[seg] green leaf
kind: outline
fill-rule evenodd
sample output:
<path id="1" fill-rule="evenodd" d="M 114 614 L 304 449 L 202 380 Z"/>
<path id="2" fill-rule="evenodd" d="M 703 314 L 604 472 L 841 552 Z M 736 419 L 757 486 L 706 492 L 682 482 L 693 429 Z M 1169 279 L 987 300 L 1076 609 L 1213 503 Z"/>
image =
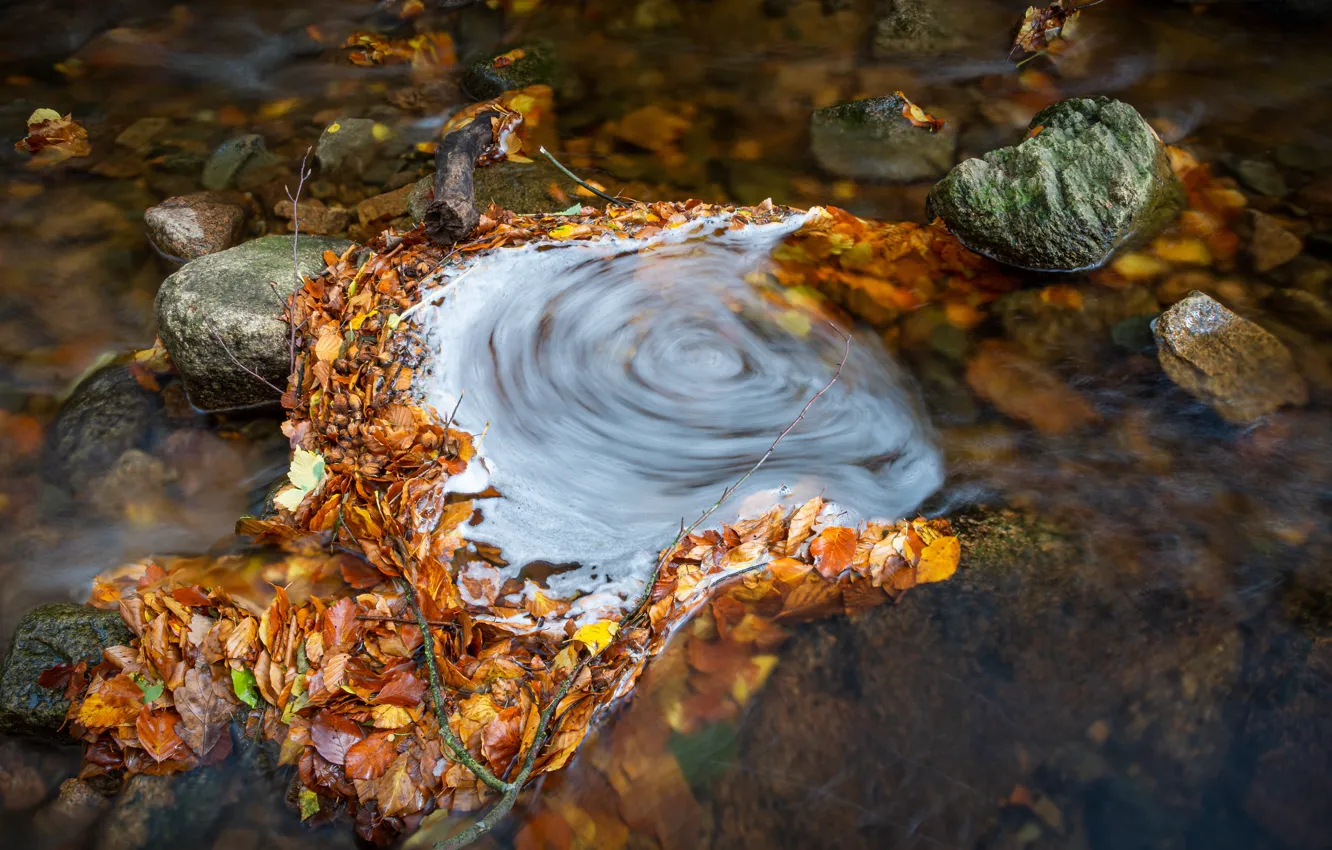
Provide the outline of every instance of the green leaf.
<path id="1" fill-rule="evenodd" d="M 315 792 L 308 788 L 303 787 L 299 794 L 299 805 L 302 822 L 308 819 L 319 812 L 320 804 L 318 796 Z"/>
<path id="2" fill-rule="evenodd" d="M 63 116 L 55 110 L 48 108 L 38 108 L 30 116 L 27 121 L 28 126 L 51 120 L 60 120 Z"/>
<path id="3" fill-rule="evenodd" d="M 164 689 L 164 684 L 161 682 L 152 682 L 140 674 L 136 673 L 131 676 L 143 693 L 143 701 L 146 705 L 151 703 L 162 696 Z"/>
<path id="4" fill-rule="evenodd" d="M 325 468 L 324 460 L 319 453 L 297 448 L 293 454 L 288 476 L 292 484 L 298 488 L 308 491 L 316 488 L 324 476 Z"/>
<path id="5" fill-rule="evenodd" d="M 257 687 L 257 680 L 252 670 L 247 667 L 239 670 L 232 668 L 231 675 L 233 689 L 237 697 L 252 708 L 257 708 L 261 699 Z"/>
<path id="6" fill-rule="evenodd" d="M 582 206 L 581 203 L 576 203 L 567 209 L 553 214 L 555 215 L 566 216 L 573 215 L 577 215 L 581 213 Z"/>

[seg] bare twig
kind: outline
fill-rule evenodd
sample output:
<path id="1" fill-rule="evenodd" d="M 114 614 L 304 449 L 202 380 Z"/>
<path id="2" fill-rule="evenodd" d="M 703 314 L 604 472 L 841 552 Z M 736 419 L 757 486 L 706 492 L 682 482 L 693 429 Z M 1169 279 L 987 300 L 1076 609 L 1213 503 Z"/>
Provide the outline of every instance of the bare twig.
<path id="1" fill-rule="evenodd" d="M 460 850 L 490 832 L 513 808 L 521 791 L 531 775 L 536 760 L 558 723 L 552 727 L 551 719 L 558 707 L 581 674 L 589 659 L 585 660 L 575 667 L 560 685 L 552 699 L 540 713 L 537 731 L 518 774 L 502 793 L 501 797 L 483 817 L 458 834 L 446 840 L 434 843 L 433 850 Z"/>
<path id="2" fill-rule="evenodd" d="M 205 316 L 203 320 L 223 350 L 235 365 L 252 377 L 277 392 L 279 396 L 283 395 L 284 391 L 255 371 L 244 365 L 235 355 L 209 319 Z"/>
<path id="3" fill-rule="evenodd" d="M 844 334 L 844 352 L 832 377 L 822 388 L 809 399 L 796 417 L 774 440 L 763 455 L 736 481 L 724 490 L 720 497 L 687 527 L 683 526 L 670 545 L 665 548 L 647 582 L 642 595 L 629 616 L 625 620 L 625 624 L 632 624 L 646 611 L 658 574 L 679 543 L 701 525 L 755 473 L 763 466 L 781 442 L 803 419 L 814 403 L 826 393 L 838 380 L 848 359 L 852 340 L 850 334 Z"/>
<path id="4" fill-rule="evenodd" d="M 288 322 L 290 326 L 289 349 L 290 365 L 289 374 L 295 372 L 296 354 L 296 339 L 297 329 L 295 315 L 296 294 L 301 286 L 301 277 L 299 269 L 299 201 L 305 181 L 311 176 L 312 170 L 306 165 L 313 148 L 307 148 L 298 173 L 298 183 L 294 196 L 289 187 L 283 187 L 292 204 L 293 240 L 293 288 L 288 305 Z"/>
<path id="5" fill-rule="evenodd" d="M 444 424 L 444 430 L 447 431 L 453 422 L 465 394 L 465 390 L 460 390 L 458 398 L 453 408 L 450 413 L 448 418 Z"/>
<path id="6" fill-rule="evenodd" d="M 629 203 L 606 193 L 580 178 L 556 159 L 543 145 L 539 150 L 553 165 L 568 177 L 587 190 L 610 203 L 620 206 L 630 206 Z"/>

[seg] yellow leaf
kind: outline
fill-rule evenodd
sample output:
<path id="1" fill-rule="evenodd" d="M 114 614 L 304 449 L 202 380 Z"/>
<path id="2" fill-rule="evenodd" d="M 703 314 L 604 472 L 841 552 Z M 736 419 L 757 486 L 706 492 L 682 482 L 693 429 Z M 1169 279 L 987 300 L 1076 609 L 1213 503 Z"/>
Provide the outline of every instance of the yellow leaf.
<path id="1" fill-rule="evenodd" d="M 957 537 L 939 537 L 925 547 L 916 568 L 917 583 L 926 583 L 943 581 L 951 577 L 956 570 L 960 559 L 960 543 Z"/>
<path id="2" fill-rule="evenodd" d="M 382 143 L 393 137 L 394 133 L 387 125 L 377 122 L 372 125 L 372 135 L 376 142 Z"/>
<path id="3" fill-rule="evenodd" d="M 341 128 L 339 123 L 335 122 L 327 127 L 326 132 L 330 134 L 339 132 Z"/>
<path id="4" fill-rule="evenodd" d="M 608 645 L 619 630 L 618 624 L 610 620 L 605 620 L 580 627 L 573 636 L 573 640 L 583 644 L 587 647 L 593 656 L 597 655 Z"/>
<path id="5" fill-rule="evenodd" d="M 331 323 L 322 327 L 315 345 L 315 353 L 318 360 L 328 362 L 335 360 L 340 354 L 343 340 L 335 325 Z"/>
<path id="6" fill-rule="evenodd" d="M 371 707 L 371 712 L 374 719 L 374 727 L 382 729 L 396 729 L 408 725 L 413 722 L 412 716 L 404 707 L 388 704 L 383 704 Z"/>

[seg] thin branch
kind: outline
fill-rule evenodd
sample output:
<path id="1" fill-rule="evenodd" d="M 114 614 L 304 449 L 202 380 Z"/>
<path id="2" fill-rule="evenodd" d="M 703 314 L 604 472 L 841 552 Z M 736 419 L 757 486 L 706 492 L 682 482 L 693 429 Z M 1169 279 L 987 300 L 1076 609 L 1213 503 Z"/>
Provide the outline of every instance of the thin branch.
<path id="1" fill-rule="evenodd" d="M 565 175 L 590 192 L 612 204 L 628 207 L 630 204 L 620 199 L 616 198 L 593 186 L 576 175 L 561 163 L 543 146 L 538 149 L 542 154 Z"/>
<path id="2" fill-rule="evenodd" d="M 429 622 L 424 615 L 416 598 L 416 589 L 407 579 L 401 578 L 400 584 L 409 605 L 422 632 L 424 650 L 432 700 L 440 732 L 453 756 L 485 784 L 495 790 L 505 794 L 509 789 L 509 785 L 476 760 L 457 737 L 449 725 L 438 668 L 434 656 L 434 644 Z"/>
<path id="3" fill-rule="evenodd" d="M 499 801 L 480 819 L 458 834 L 446 840 L 434 843 L 433 850 L 460 850 L 488 833 L 509 814 L 525 784 L 530 777 L 537 757 L 544 747 L 553 730 L 551 726 L 551 718 L 588 662 L 590 657 L 574 668 L 558 688 L 555 695 L 540 715 L 536 734 L 524 760 L 518 775 L 503 792 Z"/>
<path id="4" fill-rule="evenodd" d="M 289 322 L 291 329 L 289 341 L 290 372 L 295 372 L 296 354 L 296 337 L 295 304 L 296 294 L 301 288 L 301 276 L 299 270 L 299 201 L 305 182 L 312 174 L 312 170 L 306 166 L 313 147 L 308 147 L 298 172 L 298 185 L 294 196 L 289 187 L 284 185 L 284 190 L 292 203 L 293 241 L 293 288 L 288 312 Z"/>
<path id="5" fill-rule="evenodd" d="M 355 619 L 363 621 L 380 622 L 385 622 L 398 624 L 419 626 L 420 624 L 418 620 L 414 618 L 392 616 L 372 615 L 358 615 Z M 455 623 L 449 621 L 433 620 L 426 620 L 427 624 L 433 627 L 447 628 L 456 627 Z"/>
<path id="6" fill-rule="evenodd" d="M 447 432 L 453 422 L 465 394 L 465 390 L 460 390 L 458 398 L 453 408 L 450 413 L 448 418 L 444 424 L 444 430 Z"/>
<path id="7" fill-rule="evenodd" d="M 255 379 L 266 385 L 281 396 L 285 391 L 279 388 L 271 382 L 253 370 L 243 364 L 234 354 L 221 335 L 205 315 L 203 320 L 221 347 L 234 364 L 239 368 Z"/>
<path id="8" fill-rule="evenodd" d="M 762 467 L 785 437 L 801 422 L 811 408 L 838 380 L 849 357 L 852 339 L 849 334 L 842 334 L 844 341 L 844 352 L 832 377 L 822 388 L 809 399 L 796 417 L 775 439 L 758 461 L 750 467 L 744 475 L 724 490 L 720 497 L 710 506 L 690 525 L 681 529 L 669 546 L 665 548 L 647 582 L 642 595 L 629 616 L 625 620 L 625 624 L 632 624 L 645 612 L 658 575 L 678 544 L 701 525 L 754 474 Z"/>

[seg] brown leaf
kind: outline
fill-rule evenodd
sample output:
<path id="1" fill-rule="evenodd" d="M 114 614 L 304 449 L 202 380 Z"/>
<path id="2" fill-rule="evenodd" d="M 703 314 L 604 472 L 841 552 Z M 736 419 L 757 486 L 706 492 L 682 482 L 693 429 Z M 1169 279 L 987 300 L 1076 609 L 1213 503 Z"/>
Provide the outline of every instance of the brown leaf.
<path id="1" fill-rule="evenodd" d="M 502 709 L 482 730 L 482 750 L 487 759 L 496 770 L 503 770 L 512 758 L 517 755 L 521 743 L 523 711 L 517 705 Z"/>
<path id="2" fill-rule="evenodd" d="M 375 780 L 383 776 L 397 755 L 393 734 L 389 732 L 375 732 L 347 749 L 345 759 L 345 770 L 348 778 L 358 780 Z"/>
<path id="3" fill-rule="evenodd" d="M 136 719 L 136 730 L 141 747 L 158 763 L 177 756 L 178 750 L 186 745 L 176 731 L 180 716 L 171 708 L 154 712 L 144 705 Z"/>
<path id="4" fill-rule="evenodd" d="M 213 680 L 207 667 L 187 670 L 183 683 L 171 692 L 181 719 L 175 730 L 195 754 L 202 757 L 208 754 L 227 731 L 235 706 L 230 700 L 231 684 Z"/>
<path id="5" fill-rule="evenodd" d="M 810 553 L 815 557 L 815 568 L 826 579 L 834 579 L 844 570 L 850 566 L 856 551 L 857 536 L 854 530 L 839 526 L 833 526 L 823 530 L 810 545 Z"/>
<path id="6" fill-rule="evenodd" d="M 792 516 L 789 526 L 786 545 L 786 554 L 791 556 L 809 535 L 813 525 L 823 508 L 824 502 L 820 496 L 815 496 L 799 507 Z"/>
<path id="7" fill-rule="evenodd" d="M 318 361 L 329 362 L 336 360 L 341 351 L 343 340 L 338 327 L 334 322 L 323 326 L 320 330 L 314 348 L 314 352 Z"/>
<path id="8" fill-rule="evenodd" d="M 360 623 L 356 619 L 356 602 L 345 596 L 326 610 L 323 634 L 325 651 L 349 647 L 356 640 L 360 630 Z"/>
<path id="9" fill-rule="evenodd" d="M 410 754 L 404 753 L 396 758 L 376 783 L 376 794 L 381 811 L 386 817 L 413 813 L 420 810 L 424 804 L 423 796 L 410 775 Z"/>
<path id="10" fill-rule="evenodd" d="M 425 683 L 410 672 L 405 672 L 387 683 L 375 698 L 376 704 L 388 704 L 406 707 L 420 705 L 426 688 Z"/>
<path id="11" fill-rule="evenodd" d="M 1016 345 L 998 340 L 985 340 L 979 346 L 976 354 L 967 364 L 966 381 L 973 390 L 1005 415 L 1031 424 L 1043 433 L 1054 434 L 1067 433 L 1097 420 L 1098 416 L 1086 399 L 1047 367 L 1023 353 Z"/>
<path id="12" fill-rule="evenodd" d="M 355 722 L 343 715 L 326 709 L 319 712 L 311 727 L 311 740 L 319 754 L 332 764 L 345 765 L 348 750 L 364 738 L 362 731 Z"/>

